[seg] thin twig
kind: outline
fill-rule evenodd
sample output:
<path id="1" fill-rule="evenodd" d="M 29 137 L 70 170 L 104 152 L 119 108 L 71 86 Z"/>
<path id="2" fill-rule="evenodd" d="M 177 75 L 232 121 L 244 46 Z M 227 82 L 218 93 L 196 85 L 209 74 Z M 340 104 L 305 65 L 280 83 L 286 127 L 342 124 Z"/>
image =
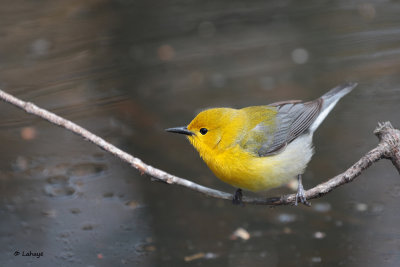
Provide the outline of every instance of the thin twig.
<path id="1" fill-rule="evenodd" d="M 23 101 L 1 90 L 0 91 L 0 98 L 24 110 L 28 113 L 33 114 L 71 131 L 114 155 L 139 170 L 142 174 L 146 174 L 160 181 L 170 184 L 174 184 L 182 186 L 211 197 L 227 200 L 232 200 L 233 196 L 232 194 L 209 188 L 170 174 L 147 164 L 141 160 L 123 151 L 80 126 L 55 114 L 44 109 L 40 108 L 32 103 Z M 393 128 L 389 121 L 378 126 L 374 133 L 378 136 L 380 142 L 377 147 L 370 151 L 343 173 L 306 191 L 305 195 L 307 199 L 311 199 L 318 198 L 328 193 L 334 189 L 344 184 L 352 181 L 371 165 L 382 158 L 389 158 L 400 173 L 400 131 Z M 276 205 L 285 205 L 294 204 L 295 200 L 295 194 L 291 194 L 278 197 L 266 198 L 259 198 L 243 197 L 242 202 L 249 204 Z"/>

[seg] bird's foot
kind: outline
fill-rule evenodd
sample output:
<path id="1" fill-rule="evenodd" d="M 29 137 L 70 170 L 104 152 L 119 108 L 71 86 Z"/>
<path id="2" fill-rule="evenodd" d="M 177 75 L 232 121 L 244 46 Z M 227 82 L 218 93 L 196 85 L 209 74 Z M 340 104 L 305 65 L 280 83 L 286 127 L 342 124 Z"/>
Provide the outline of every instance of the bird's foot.
<path id="1" fill-rule="evenodd" d="M 296 194 L 295 205 L 296 207 L 298 204 L 299 199 L 301 203 L 309 207 L 311 206 L 311 203 L 307 201 L 305 194 L 305 192 L 304 188 L 302 184 L 302 180 L 301 175 L 298 175 L 298 189 Z"/>
<path id="2" fill-rule="evenodd" d="M 236 205 L 244 206 L 244 203 L 242 201 L 243 194 L 241 189 L 240 188 L 236 190 L 233 197 L 232 202 L 235 206 Z"/>

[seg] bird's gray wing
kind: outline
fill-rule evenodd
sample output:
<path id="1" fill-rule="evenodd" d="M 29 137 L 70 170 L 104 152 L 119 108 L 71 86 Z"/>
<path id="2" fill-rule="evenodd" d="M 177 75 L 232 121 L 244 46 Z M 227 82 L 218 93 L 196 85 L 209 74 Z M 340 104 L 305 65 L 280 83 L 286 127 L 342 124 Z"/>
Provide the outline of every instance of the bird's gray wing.
<path id="1" fill-rule="evenodd" d="M 263 121 L 257 124 L 247 135 L 249 138 L 245 138 L 246 142 L 242 144 L 242 148 L 249 150 L 250 152 L 257 153 L 260 157 L 269 156 L 277 153 L 287 145 L 307 130 L 318 115 L 321 109 L 322 99 L 317 99 L 317 100 L 304 103 L 299 103 L 299 101 L 293 101 L 281 102 L 268 105 L 276 108 L 277 112 L 274 123 Z"/>

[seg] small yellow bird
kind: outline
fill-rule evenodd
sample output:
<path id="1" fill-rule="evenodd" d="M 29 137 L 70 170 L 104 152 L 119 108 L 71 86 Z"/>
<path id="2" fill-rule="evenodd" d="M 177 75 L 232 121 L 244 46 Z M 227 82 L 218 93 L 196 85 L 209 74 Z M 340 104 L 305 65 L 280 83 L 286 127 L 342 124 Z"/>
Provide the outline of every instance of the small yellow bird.
<path id="1" fill-rule="evenodd" d="M 226 108 L 215 108 L 202 111 L 194 118 L 188 126 L 165 129 L 169 132 L 184 134 L 199 153 L 201 157 L 217 177 L 223 181 L 238 188 L 232 202 L 240 205 L 242 196 L 241 188 L 252 191 L 262 191 L 286 184 L 297 176 L 299 182 L 296 198 L 296 206 L 298 199 L 304 204 L 308 205 L 302 183 L 302 175 L 314 152 L 312 144 L 312 137 L 314 132 L 341 98 L 348 94 L 358 83 L 347 83 L 334 88 L 316 100 L 308 102 L 302 102 L 298 100 L 284 101 L 262 106 L 253 106 L 240 109 Z"/>

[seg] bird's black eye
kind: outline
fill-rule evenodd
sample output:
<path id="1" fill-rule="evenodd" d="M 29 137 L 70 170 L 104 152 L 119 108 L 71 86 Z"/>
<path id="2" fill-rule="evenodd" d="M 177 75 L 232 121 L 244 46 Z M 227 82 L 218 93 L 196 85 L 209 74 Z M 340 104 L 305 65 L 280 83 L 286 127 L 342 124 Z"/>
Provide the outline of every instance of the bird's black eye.
<path id="1" fill-rule="evenodd" d="M 209 131 L 205 128 L 201 128 L 200 131 L 201 134 L 204 135 Z"/>

